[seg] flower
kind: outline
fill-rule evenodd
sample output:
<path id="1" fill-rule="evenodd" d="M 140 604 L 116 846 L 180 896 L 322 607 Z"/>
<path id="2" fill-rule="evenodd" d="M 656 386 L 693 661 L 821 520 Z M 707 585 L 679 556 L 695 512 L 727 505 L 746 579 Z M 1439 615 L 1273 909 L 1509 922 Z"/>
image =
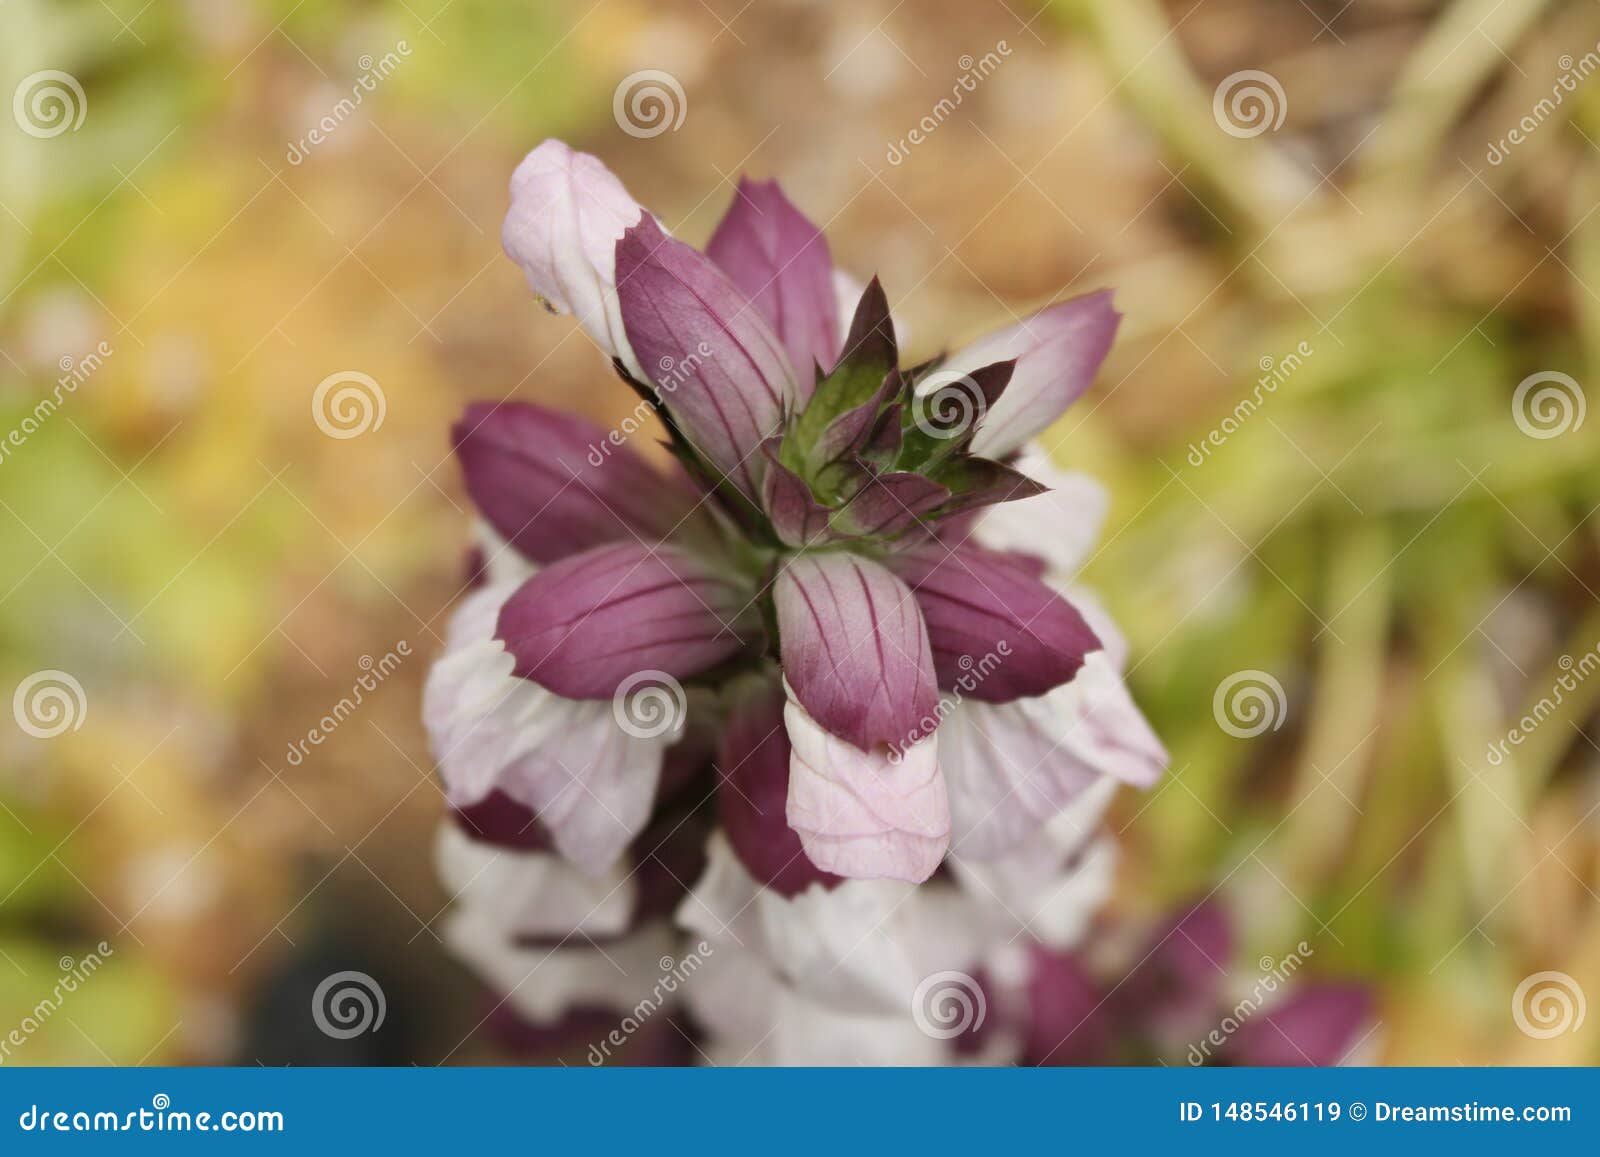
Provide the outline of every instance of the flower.
<path id="1" fill-rule="evenodd" d="M 1246 977 L 1234 968 L 1234 923 L 1220 901 L 1205 899 L 1182 906 L 1133 951 L 1130 965 L 1110 984 L 1080 954 L 1046 945 L 1034 946 L 1024 986 L 1028 1017 L 1022 1061 L 1029 1065 L 1186 1064 L 1192 1065 L 1331 1066 L 1351 1062 L 1375 1032 L 1373 993 L 1359 983 L 1303 979 L 1298 973 L 1311 949 L 1304 943 L 1280 961 L 1264 958 Z"/>
<path id="2" fill-rule="evenodd" d="M 1167 758 L 1121 683 L 1121 642 L 1101 610 L 1068 588 L 1104 507 L 1100 491 L 1079 475 L 1052 492 L 1038 478 L 1060 475 L 1029 442 L 1089 386 L 1120 319 L 1105 291 L 1064 301 L 944 358 L 905 366 L 884 289 L 874 278 L 847 304 L 825 239 L 773 183 L 744 182 L 703 252 L 668 234 L 599 161 L 547 140 L 517 167 L 502 243 L 551 310 L 570 313 L 661 422 L 675 465 L 660 471 L 615 432 L 539 406 L 514 401 L 470 405 L 453 434 L 468 492 L 481 517 L 482 582 L 459 606 L 425 692 L 424 714 L 448 798 L 464 810 L 499 795 L 534 814 L 552 849 L 594 878 L 613 872 L 659 808 L 664 770 L 691 727 L 715 735 L 719 825 L 727 846 L 753 880 L 788 897 L 850 879 L 928 880 L 945 862 L 1000 861 L 1025 846 L 1077 799 L 1106 781 L 1152 784 Z"/>

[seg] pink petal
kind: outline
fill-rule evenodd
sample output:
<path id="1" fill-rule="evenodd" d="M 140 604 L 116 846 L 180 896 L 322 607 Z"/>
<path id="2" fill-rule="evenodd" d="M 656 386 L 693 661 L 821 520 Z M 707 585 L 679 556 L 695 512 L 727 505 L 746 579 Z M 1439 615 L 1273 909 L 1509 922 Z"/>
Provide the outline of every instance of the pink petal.
<path id="1" fill-rule="evenodd" d="M 1004 393 L 985 415 L 972 443 L 972 452 L 987 458 L 1002 459 L 1053 422 L 1088 388 L 1111 346 L 1121 315 L 1113 308 L 1111 291 L 1103 291 L 1063 301 L 1016 325 L 994 332 L 957 352 L 939 366 L 939 373 L 968 373 L 996 362 L 1017 358 L 1017 367 Z"/>
<path id="2" fill-rule="evenodd" d="M 819 868 L 838 875 L 863 878 L 889 878 L 917 883 L 927 879 L 939 866 L 949 841 L 950 816 L 944 781 L 938 770 L 935 739 L 926 739 L 907 748 L 896 763 L 884 749 L 870 755 L 841 740 L 817 723 L 792 695 L 783 715 L 792 748 L 787 814 L 789 826 L 795 830 L 808 857 Z"/>
<path id="3" fill-rule="evenodd" d="M 639 220 L 643 210 L 598 158 L 572 151 L 564 142 L 552 139 L 539 144 L 519 165 L 511 180 L 511 203 L 500 235 L 505 252 L 522 267 L 531 288 L 555 312 L 572 313 L 606 355 L 632 365 L 616 293 L 615 246 L 627 228 Z"/>
<path id="4" fill-rule="evenodd" d="M 1079 799 L 1105 775 L 1141 787 L 1152 785 L 1166 764 L 1167 755 L 1103 654 L 1091 654 L 1078 678 L 1042 697 L 995 704 L 965 700 L 946 712 L 938 731 L 940 764 L 949 787 L 955 847 L 962 855 L 986 860 L 1005 854 Z"/>
<path id="5" fill-rule="evenodd" d="M 1041 448 L 1031 444 L 1014 464 L 1020 472 L 1050 488 L 1046 493 L 986 508 L 978 518 L 973 538 L 982 545 L 998 552 L 1025 551 L 1045 560 L 1052 578 L 1062 582 L 1070 578 L 1083 566 L 1100 534 L 1110 500 L 1103 486 L 1087 474 L 1060 469 Z"/>
<path id="6" fill-rule="evenodd" d="M 708 258 L 682 243 L 667 237 L 648 213 L 616 245 L 618 292 L 627 336 L 645 376 L 656 385 L 665 407 L 696 451 L 752 499 L 759 497 L 762 459 L 758 447 L 779 430 L 786 409 L 793 404 L 797 386 L 780 342 L 751 303 Z"/>
<path id="7" fill-rule="evenodd" d="M 784 723 L 785 694 L 776 683 L 754 679 L 730 692 L 735 701 L 727 721 L 717 767 L 720 779 L 717 787 L 718 818 L 732 848 L 753 879 L 788 898 L 817 883 L 831 889 L 841 879 L 817 868 L 803 852 L 800 839 L 786 820 L 786 802 L 789 789 L 791 750 Z"/>
<path id="8" fill-rule="evenodd" d="M 500 608 L 517 586 L 505 584 L 480 588 L 465 599 L 452 617 L 445 651 L 429 672 L 424 692 L 423 717 L 434 756 L 450 802 L 460 809 L 482 802 L 497 790 L 532 811 L 562 854 L 593 875 L 608 869 L 648 821 L 666 747 L 681 733 L 681 727 L 643 736 L 622 730 L 610 702 L 584 702 L 563 698 L 513 674 L 514 659 L 493 636 Z"/>
<path id="9" fill-rule="evenodd" d="M 1245 1022 L 1229 1045 L 1228 1056 L 1233 1063 L 1256 1066 L 1330 1066 L 1345 1063 L 1372 1018 L 1374 1003 L 1372 993 L 1358 984 L 1309 984 L 1269 1011 Z"/>
<path id="10" fill-rule="evenodd" d="M 1100 642 L 1078 611 L 1048 586 L 1007 557 L 969 545 L 953 549 L 936 542 L 893 560 L 894 571 L 911 584 L 927 628 L 940 687 L 961 690 L 962 696 L 995 703 L 1042 695 L 1074 678 L 1088 654 L 1100 649 Z"/>
<path id="11" fill-rule="evenodd" d="M 706 253 L 763 314 L 783 343 L 799 386 L 797 401 L 802 404 L 810 395 L 818 363 L 827 372 L 838 354 L 841 336 L 833 279 L 833 267 L 827 243 L 820 231 L 786 198 L 776 182 L 756 182 L 742 178 L 734 201 L 708 243 Z"/>
<path id="12" fill-rule="evenodd" d="M 742 644 L 736 625 L 751 600 L 751 591 L 682 548 L 628 542 L 599 547 L 553 564 L 525 582 L 501 609 L 497 631 L 516 660 L 515 673 L 571 699 L 610 699 L 631 677 L 645 672 L 679 678 L 692 675 L 732 655 Z"/>
<path id="13" fill-rule="evenodd" d="M 820 724 L 865 752 L 877 745 L 909 743 L 928 732 L 937 701 L 933 662 L 924 625 L 909 588 L 880 564 L 842 551 L 796 555 L 778 576 L 774 590 L 784 674 L 797 699 Z"/>
<path id="14" fill-rule="evenodd" d="M 453 442 L 474 504 L 497 533 L 533 561 L 545 563 L 609 542 L 637 537 L 663 539 L 689 517 L 695 501 L 679 484 L 657 472 L 629 447 L 614 442 L 608 430 L 580 418 L 523 402 L 471 404 L 453 430 Z"/>

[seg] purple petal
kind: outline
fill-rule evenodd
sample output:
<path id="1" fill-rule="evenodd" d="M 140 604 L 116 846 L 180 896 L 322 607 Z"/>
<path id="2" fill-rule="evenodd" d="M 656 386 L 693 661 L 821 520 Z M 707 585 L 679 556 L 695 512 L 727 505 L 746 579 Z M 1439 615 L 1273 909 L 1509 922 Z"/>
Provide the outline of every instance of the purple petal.
<path id="1" fill-rule="evenodd" d="M 795 396 L 795 382 L 779 341 L 754 307 L 703 254 L 666 236 L 648 213 L 616 243 L 618 289 L 626 333 L 640 365 L 657 387 L 666 408 L 696 450 L 750 498 L 758 498 L 762 459 L 757 452 L 762 442 L 776 433 Z"/>
<path id="2" fill-rule="evenodd" d="M 496 788 L 480 801 L 452 809 L 452 818 L 459 829 L 474 840 L 499 847 L 524 851 L 547 851 L 554 846 L 550 834 L 533 811 Z"/>
<path id="3" fill-rule="evenodd" d="M 1224 995 L 1233 953 L 1233 930 L 1226 910 L 1215 900 L 1202 900 L 1188 906 L 1160 928 L 1137 957 L 1138 962 L 1118 989 L 1116 1001 L 1130 1018 L 1136 1018 L 1151 1036 L 1179 1045 L 1203 1034 L 1211 1025 Z"/>
<path id="4" fill-rule="evenodd" d="M 938 367 L 940 375 L 970 372 L 1013 357 L 1018 363 L 1005 392 L 986 413 L 972 443 L 972 452 L 987 458 L 1002 459 L 1052 422 L 1087 389 L 1111 346 L 1121 316 L 1112 306 L 1112 291 L 1102 291 L 1061 302 L 1016 325 L 992 333 L 956 353 Z"/>
<path id="5" fill-rule="evenodd" d="M 1257 1066 L 1331 1066 L 1344 1062 L 1350 1050 L 1357 1044 L 1372 1015 L 1373 1001 L 1368 989 L 1356 984 L 1315 984 L 1306 986 L 1269 1012 L 1259 1014 L 1244 1023 L 1229 1044 L 1228 1059 L 1237 1064 Z"/>
<path id="6" fill-rule="evenodd" d="M 1032 969 L 1027 987 L 1030 1017 L 1025 1038 L 1025 1063 L 1036 1066 L 1106 1065 L 1112 1061 L 1116 1033 L 1102 992 L 1074 955 L 1034 946 L 1030 955 Z"/>
<path id="7" fill-rule="evenodd" d="M 966 696 L 993 703 L 1038 696 L 1072 679 L 1082 667 L 1086 655 L 1102 646 L 1080 614 L 1063 598 L 1005 556 L 966 545 L 952 551 L 940 544 L 933 544 L 893 560 L 894 570 L 911 584 L 926 623 L 941 688 L 961 687 Z M 975 664 L 982 671 L 982 678 L 972 676 Z"/>
<path id="8" fill-rule="evenodd" d="M 1047 487 L 1007 465 L 983 458 L 965 457 L 949 463 L 935 475 L 952 493 L 951 499 L 941 507 L 939 513 L 942 518 L 981 508 L 1037 497 L 1049 493 Z"/>
<path id="9" fill-rule="evenodd" d="M 894 472 L 872 476 L 833 518 L 834 527 L 849 535 L 894 535 L 916 524 L 919 516 L 938 508 L 950 498 L 950 492 L 944 486 L 919 474 L 908 472 Z"/>
<path id="10" fill-rule="evenodd" d="M 785 694 L 776 683 L 754 681 L 736 690 L 737 700 L 728 718 L 719 757 L 718 818 L 732 848 L 752 877 L 788 899 L 817 882 L 830 889 L 842 879 L 817 868 L 804 853 L 799 835 L 787 823 L 786 812 L 790 775 L 791 746 L 784 724 Z"/>
<path id="11" fill-rule="evenodd" d="M 776 579 L 775 597 L 784 675 L 808 713 L 829 731 L 865 751 L 879 744 L 903 745 L 921 736 L 936 706 L 937 693 L 927 633 L 909 588 L 881 565 L 845 552 L 803 554 L 792 559 Z"/>
<path id="12" fill-rule="evenodd" d="M 511 203 L 500 234 L 505 252 L 522 267 L 530 286 L 554 312 L 571 313 L 608 356 L 631 362 L 616 293 L 615 246 L 627 228 L 639 220 L 642 210 L 612 173 L 595 157 L 575 152 L 554 138 L 539 145 L 520 163 L 511 180 Z"/>
<path id="13" fill-rule="evenodd" d="M 824 468 L 842 460 L 853 459 L 864 449 L 875 433 L 881 435 L 883 418 L 881 412 L 885 403 L 901 389 L 902 381 L 897 371 L 892 368 L 883 378 L 879 387 L 867 400 L 834 418 L 821 432 L 807 456 L 807 466 L 814 474 L 820 474 Z"/>
<path id="14" fill-rule="evenodd" d="M 473 403 L 452 430 L 453 441 L 473 503 L 498 534 L 531 560 L 544 564 L 617 539 L 665 537 L 691 513 L 694 499 L 681 487 L 656 471 L 630 448 L 613 442 L 610 433 L 592 422 L 525 403 Z"/>
<path id="15" fill-rule="evenodd" d="M 688 552 L 668 546 L 651 547 L 629 542 L 600 547 L 560 561 L 532 577 L 514 593 L 500 612 L 496 634 L 515 658 L 514 674 L 570 699 L 609 699 L 629 677 L 648 671 L 678 678 L 694 674 L 732 655 L 741 645 L 734 624 L 749 601 L 749 592 Z"/>
<path id="16" fill-rule="evenodd" d="M 787 545 L 794 547 L 820 546 L 836 539 L 829 527 L 830 510 L 817 502 L 809 485 L 798 475 L 782 464 L 778 450 L 779 440 L 773 439 L 764 445 L 763 452 L 767 459 L 766 473 L 763 482 L 763 506 L 779 538 Z"/>
<path id="17" fill-rule="evenodd" d="M 831 257 L 825 237 L 784 195 L 776 182 L 753 182 L 742 178 L 734 201 L 706 247 L 706 253 L 762 313 L 782 341 L 799 384 L 799 402 L 810 397 L 816 364 L 830 370 L 839 351 L 840 333 Z"/>

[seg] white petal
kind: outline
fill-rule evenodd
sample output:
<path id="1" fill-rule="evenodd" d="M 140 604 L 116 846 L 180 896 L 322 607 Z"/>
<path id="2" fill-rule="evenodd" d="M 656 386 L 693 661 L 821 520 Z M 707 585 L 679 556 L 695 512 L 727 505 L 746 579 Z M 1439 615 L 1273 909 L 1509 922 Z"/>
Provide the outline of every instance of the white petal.
<path id="1" fill-rule="evenodd" d="M 936 735 L 906 748 L 898 761 L 891 761 L 887 747 L 868 753 L 824 730 L 801 706 L 786 684 L 785 724 L 792 747 L 786 816 L 811 861 L 823 870 L 850 877 L 894 879 L 920 883 L 937 869 L 948 843 L 950 816 L 945 784 L 938 767 Z"/>
<path id="2" fill-rule="evenodd" d="M 618 865 L 602 876 L 589 876 L 556 854 L 500 848 L 472 839 L 451 822 L 441 826 L 436 845 L 436 863 L 441 880 L 458 905 L 476 911 L 511 937 L 559 938 L 574 933 L 605 938 L 623 933 L 628 927 L 637 894 L 633 874 Z"/>
<path id="3" fill-rule="evenodd" d="M 971 897 L 978 917 L 995 923 L 995 937 L 1014 937 L 1021 931 L 1055 949 L 1073 948 L 1082 940 L 1094 915 L 1101 909 L 1112 887 L 1117 854 L 1115 842 L 1102 836 L 1077 852 L 1083 841 L 1077 831 L 1070 831 L 1063 840 L 1047 827 L 1006 856 L 989 860 L 958 858 L 952 861 L 954 874 Z"/>
<path id="4" fill-rule="evenodd" d="M 974 922 L 964 917 L 960 894 L 944 883 L 916 886 L 885 880 L 848 880 L 829 890 L 818 883 L 790 899 L 757 885 L 720 833 L 708 845 L 708 868 L 679 909 L 677 919 L 692 932 L 732 951 L 757 956 L 787 986 L 835 1009 L 860 1013 L 909 1015 L 911 996 L 923 978 L 937 971 L 971 969 L 983 949 Z"/>
<path id="5" fill-rule="evenodd" d="M 680 945 L 670 929 L 660 922 L 599 948 L 570 943 L 554 947 L 529 947 L 516 944 L 492 915 L 471 907 L 459 907 L 446 915 L 441 924 L 445 944 L 522 1016 L 536 1025 L 548 1026 L 574 1008 L 600 1006 L 625 1011 L 656 992 L 662 976 L 662 958 L 675 958 Z"/>
<path id="6" fill-rule="evenodd" d="M 596 157 L 574 151 L 561 141 L 550 139 L 539 145 L 518 165 L 511 182 L 511 203 L 502 230 L 502 247 L 523 269 L 531 288 L 556 312 L 572 313 L 608 357 L 619 358 L 644 380 L 633 357 L 622 323 L 615 282 L 615 245 L 627 229 L 638 222 L 643 210 L 621 183 Z"/>
<path id="7" fill-rule="evenodd" d="M 1023 474 L 1052 488 L 1046 493 L 985 508 L 973 532 L 979 544 L 994 550 L 1026 552 L 1044 559 L 1056 583 L 1070 579 L 1084 564 L 1100 535 L 1109 505 L 1109 494 L 1099 482 L 1085 473 L 1061 470 L 1037 444 L 1030 444 L 1015 465 Z"/>
<path id="8" fill-rule="evenodd" d="M 1166 765 L 1166 753 L 1130 697 L 1107 656 L 1096 651 L 1073 680 L 1040 697 L 999 704 L 962 701 L 948 714 L 937 733 L 940 764 L 949 787 L 954 852 L 961 856 L 986 859 L 1004 855 L 1069 806 L 1104 776 L 1143 787 L 1151 785 Z"/>
<path id="9" fill-rule="evenodd" d="M 499 609 L 518 585 L 513 582 L 482 587 L 464 599 L 451 621 L 445 651 L 430 671 L 424 692 L 423 717 L 450 800 L 459 806 L 475 804 L 497 788 L 534 811 L 550 831 L 559 851 L 592 875 L 606 871 L 647 822 L 658 783 L 664 749 L 679 736 L 676 730 L 653 738 L 637 738 L 619 727 L 610 702 L 569 700 L 512 675 L 513 659 L 494 635 Z"/>

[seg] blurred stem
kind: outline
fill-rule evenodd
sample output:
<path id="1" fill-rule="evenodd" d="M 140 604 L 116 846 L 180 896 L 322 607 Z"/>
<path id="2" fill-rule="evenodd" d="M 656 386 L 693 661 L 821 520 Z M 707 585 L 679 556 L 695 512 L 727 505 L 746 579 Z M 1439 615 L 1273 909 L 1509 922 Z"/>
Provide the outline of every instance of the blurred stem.
<path id="1" fill-rule="evenodd" d="M 1337 639 L 1332 630 L 1322 634 L 1316 667 L 1316 696 L 1310 726 L 1298 762 L 1288 820 L 1277 839 L 1277 852 L 1286 863 L 1289 881 L 1297 892 L 1313 890 L 1348 849 L 1357 822 L 1383 703 L 1385 649 L 1390 622 L 1393 569 L 1386 566 L 1392 554 L 1387 524 L 1376 520 L 1351 524 L 1336 536 L 1327 593 L 1327 616 L 1337 616 Z"/>
<path id="2" fill-rule="evenodd" d="M 1222 131 L 1212 113 L 1212 93 L 1199 82 L 1183 53 L 1174 29 L 1156 0 L 1066 0 L 1060 7 L 1094 39 L 1115 80 L 1113 91 L 1122 94 L 1141 119 L 1222 201 L 1217 207 L 1221 215 L 1245 224 L 1255 236 L 1270 231 L 1312 186 L 1311 178 L 1265 137 L 1242 141 Z"/>
<path id="3" fill-rule="evenodd" d="M 1498 724 L 1497 698 L 1490 670 L 1475 656 L 1478 610 L 1493 603 L 1486 584 L 1464 574 L 1453 592 L 1439 594 L 1446 610 L 1433 624 L 1430 653 L 1444 656 L 1428 682 L 1446 771 L 1456 790 L 1451 811 L 1458 838 L 1458 854 L 1476 913 L 1500 925 L 1538 917 L 1505 904 L 1508 892 L 1528 873 L 1527 793 L 1508 760 L 1495 767 L 1487 757 L 1491 744 L 1503 737 Z"/>
<path id="4" fill-rule="evenodd" d="M 1520 746 L 1508 747 L 1507 764 L 1518 769 L 1518 778 L 1530 795 L 1537 793 L 1550 781 L 1561 758 L 1571 746 L 1575 731 L 1600 703 L 1600 677 L 1579 678 L 1569 670 L 1580 658 L 1600 645 L 1600 607 L 1592 609 L 1581 619 L 1557 657 L 1531 679 L 1528 696 L 1509 724 L 1514 726 L 1522 718 L 1532 716 L 1541 721 Z M 1565 678 L 1576 683 L 1572 691 L 1559 686 L 1560 702 L 1555 702 L 1559 681 Z M 1547 711 L 1540 707 L 1542 700 L 1553 704 Z M 1565 667 L 1561 665 L 1561 658 L 1570 658 L 1572 663 Z"/>
<path id="5" fill-rule="evenodd" d="M 1433 26 L 1412 55 L 1395 88 L 1392 102 L 1359 170 L 1362 182 L 1399 178 L 1419 184 L 1427 175 L 1440 144 L 1490 75 L 1506 63 L 1503 47 L 1518 39 L 1549 5 L 1551 0 L 1457 0 Z"/>
<path id="6" fill-rule="evenodd" d="M 1600 194 L 1600 178 L 1593 168 L 1586 167 L 1574 174 L 1567 212 L 1572 224 L 1570 246 L 1572 262 L 1576 271 L 1573 301 L 1578 320 L 1579 335 L 1589 368 L 1600 365 L 1600 299 L 1589 286 L 1600 285 L 1600 224 L 1593 211 Z M 1594 137 L 1579 122 L 1586 118 L 1574 117 L 1573 125 L 1576 131 Z"/>

